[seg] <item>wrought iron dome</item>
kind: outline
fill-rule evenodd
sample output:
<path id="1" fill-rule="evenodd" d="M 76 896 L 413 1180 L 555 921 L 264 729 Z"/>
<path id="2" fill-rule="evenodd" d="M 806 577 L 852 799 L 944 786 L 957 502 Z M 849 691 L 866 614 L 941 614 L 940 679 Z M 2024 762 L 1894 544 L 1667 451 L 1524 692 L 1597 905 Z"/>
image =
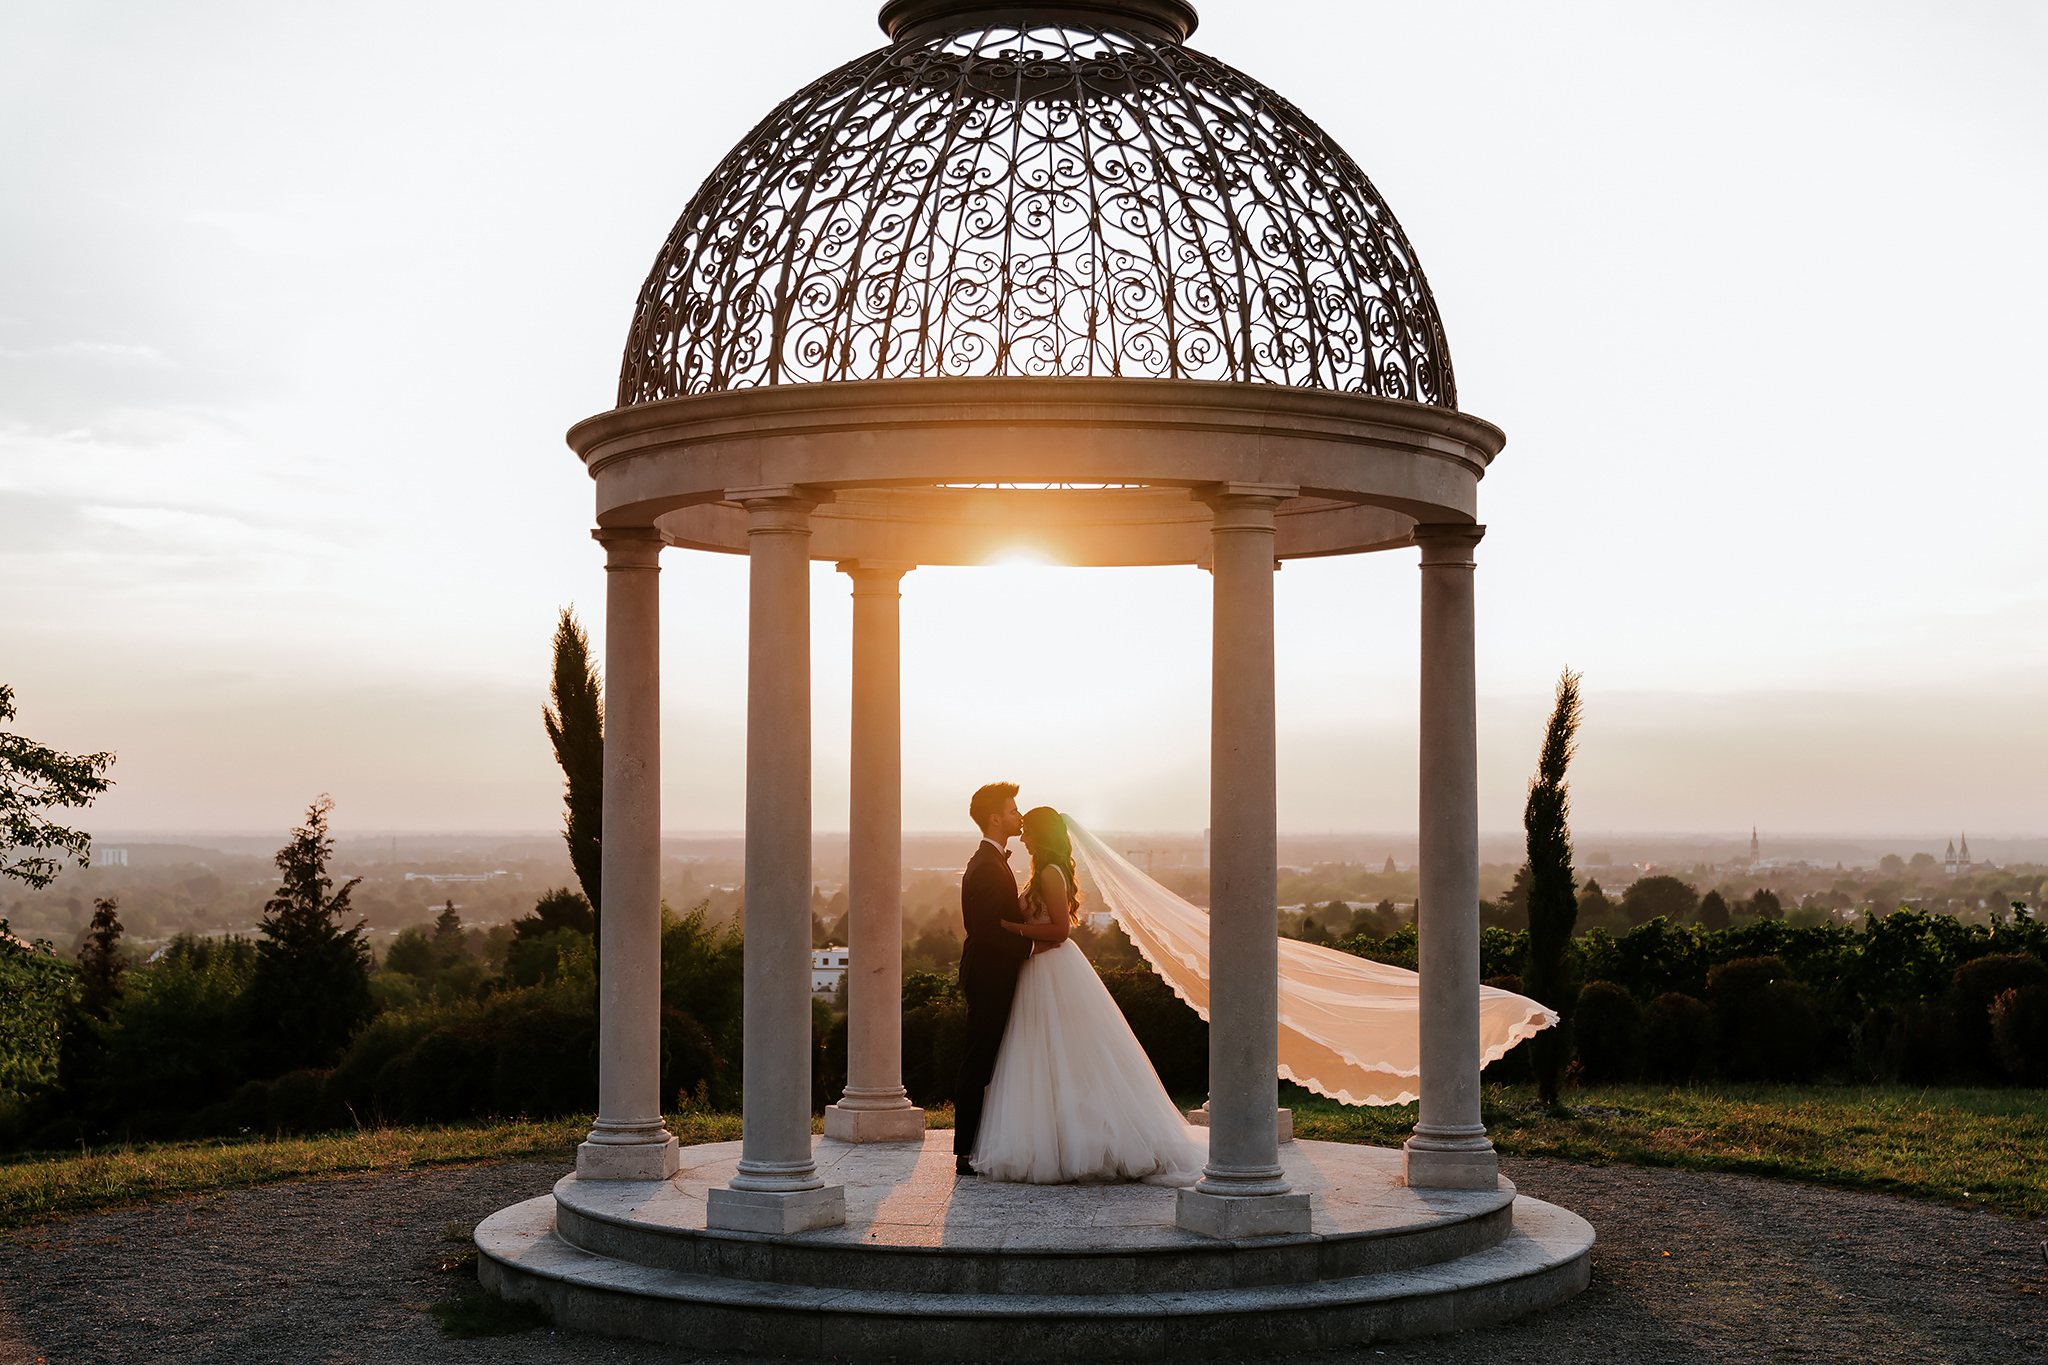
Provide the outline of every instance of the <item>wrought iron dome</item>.
<path id="1" fill-rule="evenodd" d="M 1074 0 L 1024 7 L 946 0 L 890 0 L 880 18 L 892 42 L 809 85 L 784 102 L 723 160 L 685 209 L 642 288 L 623 362 L 618 407 L 735 389 L 854 380 L 1028 376 L 1165 378 L 1245 382 L 1370 394 L 1456 409 L 1453 368 L 1437 310 L 1411 244 L 1364 172 L 1327 134 L 1273 90 L 1184 44 L 1197 19 L 1186 0 Z"/>

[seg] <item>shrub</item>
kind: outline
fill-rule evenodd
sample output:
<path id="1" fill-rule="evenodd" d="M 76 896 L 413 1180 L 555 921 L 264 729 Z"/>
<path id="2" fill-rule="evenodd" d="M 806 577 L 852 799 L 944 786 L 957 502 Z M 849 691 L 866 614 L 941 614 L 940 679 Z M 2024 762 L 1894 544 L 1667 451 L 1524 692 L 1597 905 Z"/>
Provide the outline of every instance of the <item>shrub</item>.
<path id="1" fill-rule="evenodd" d="M 1989 1010 L 1994 1055 L 2008 1075 L 2021 1084 L 2040 1085 L 2048 1082 L 2048 987 L 2037 983 L 2006 990 L 1996 997 Z"/>
<path id="2" fill-rule="evenodd" d="M 2048 967 L 2028 953 L 1988 954 L 1957 967 L 1948 996 L 1953 1019 L 1953 1044 L 1956 1069 L 1968 1077 L 1995 1075 L 2002 1070 L 1994 1054 L 1990 1007 L 2005 991 L 2048 986 Z"/>
<path id="3" fill-rule="evenodd" d="M 1619 907 L 1631 925 L 1640 925 L 1661 917 L 1675 924 L 1687 923 L 1693 918 L 1699 903 L 1697 891 L 1689 884 L 1669 875 L 1652 875 L 1637 880 L 1624 891 Z"/>
<path id="4" fill-rule="evenodd" d="M 405 1117 L 412 1120 L 445 1121 L 481 1115 L 490 1112 L 492 1080 L 498 1045 L 497 1029 L 481 1023 L 444 1026 L 427 1035 L 403 1057 L 400 1078 L 400 1106 Z"/>
<path id="5" fill-rule="evenodd" d="M 491 1113 L 543 1117 L 596 1111 L 598 1100 L 598 1027 L 596 1017 L 544 1001 L 505 1012 L 498 1020 L 494 1033 L 487 1107 Z M 662 1097 L 665 1101 L 672 1092 L 664 1053 Z M 673 1030 L 666 1009 L 663 1013 L 663 1040 L 665 1047 Z"/>
<path id="6" fill-rule="evenodd" d="M 1677 992 L 1665 992 L 1654 999 L 1643 1015 L 1643 1070 L 1648 1079 L 1671 1084 L 1684 1084 L 1705 1076 L 1711 1067 L 1716 1041 L 1716 1026 L 1712 1012 L 1699 999 Z"/>
<path id="7" fill-rule="evenodd" d="M 966 1039 L 966 1003 L 948 980 L 945 992 L 934 991 L 921 1004 L 906 1007 L 903 1018 L 902 1049 L 904 1085 L 914 1103 L 925 1107 L 953 1102 L 957 1074 L 964 1058 Z M 911 984 L 920 980 L 916 977 L 906 984 L 906 1000 Z M 924 978 L 941 981 L 945 978 Z"/>
<path id="8" fill-rule="evenodd" d="M 551 984 L 558 978 L 562 948 L 588 946 L 589 935 L 573 928 L 560 928 L 541 935 L 524 935 L 516 939 L 508 949 L 504 971 L 505 979 L 515 988 Z"/>
<path id="9" fill-rule="evenodd" d="M 1573 1021 L 1573 1032 L 1585 1084 L 1599 1085 L 1634 1079 L 1641 1068 L 1642 1012 L 1633 995 L 1611 982 L 1593 981 L 1584 986 L 1578 994 Z"/>
<path id="10" fill-rule="evenodd" d="M 264 1128 L 266 1132 L 303 1134 L 324 1131 L 338 1125 L 325 1103 L 326 1082 L 332 1071 L 303 1068 L 278 1078 L 267 1090 L 264 1114 Z"/>
<path id="11" fill-rule="evenodd" d="M 1709 971 L 1706 988 L 1718 1028 L 1722 1066 L 1732 1078 L 1790 1081 L 1807 1079 L 1817 1067 L 1821 1032 L 1813 1011 L 1783 962 L 1775 957 L 1751 957 L 1723 963 Z"/>

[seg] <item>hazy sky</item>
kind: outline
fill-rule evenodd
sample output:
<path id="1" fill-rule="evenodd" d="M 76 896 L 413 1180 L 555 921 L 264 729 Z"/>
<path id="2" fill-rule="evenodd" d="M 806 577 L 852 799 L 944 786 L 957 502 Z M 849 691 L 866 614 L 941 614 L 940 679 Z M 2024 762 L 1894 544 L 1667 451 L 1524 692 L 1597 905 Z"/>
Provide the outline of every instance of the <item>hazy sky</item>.
<path id="1" fill-rule="evenodd" d="M 574 602 L 601 634 L 602 577 L 586 477 L 561 440 L 570 423 L 609 406 L 634 293 L 699 179 L 783 95 L 878 43 L 873 0 L 298 5 L 9 0 L 0 23 L 0 677 L 16 685 L 23 731 L 66 747 L 117 749 L 119 785 L 90 818 L 103 829 L 278 829 L 325 789 L 344 829 L 536 829 L 556 823 L 560 790 L 539 721 L 553 613 Z M 2047 366 L 2048 9 L 2036 4 L 1389 4 L 1344 0 L 1206 0 L 1197 45 L 1285 92 L 1358 157 L 1415 241 L 1447 324 L 1464 407 L 1505 427 L 1510 444 L 1481 489 L 1482 822 L 1512 828 L 1557 670 L 1583 669 L 1590 716 L 1574 788 L 1585 829 L 2040 833 L 2048 827 L 2048 459 L 2040 400 Z M 1207 576 L 1187 570 L 918 570 L 905 581 L 907 824 L 950 827 L 970 787 L 1001 774 L 1105 827 L 1197 828 L 1206 821 Z M 1283 827 L 1299 831 L 1413 827 L 1416 574 L 1413 552 L 1289 565 L 1280 577 Z M 743 787 L 744 561 L 672 551 L 665 556 L 666 826 L 737 828 Z M 848 597 L 823 565 L 815 576 L 819 825 L 844 827 Z M 1069 613 L 1074 669 L 1056 678 L 1025 666 L 1024 605 Z M 988 658 L 1021 661 L 992 686 Z"/>

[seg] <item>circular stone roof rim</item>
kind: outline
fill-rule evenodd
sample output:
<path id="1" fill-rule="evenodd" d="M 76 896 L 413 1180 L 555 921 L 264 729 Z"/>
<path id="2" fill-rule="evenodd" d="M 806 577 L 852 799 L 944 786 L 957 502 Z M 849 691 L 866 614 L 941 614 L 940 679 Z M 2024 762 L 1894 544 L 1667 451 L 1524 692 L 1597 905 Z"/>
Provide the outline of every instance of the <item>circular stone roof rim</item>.
<path id="1" fill-rule="evenodd" d="M 886 0 L 877 22 L 893 43 L 964 27 L 1057 25 L 1063 22 L 1123 29 L 1146 29 L 1173 43 L 1184 43 L 1199 25 L 1198 15 L 1189 0 L 1054 0 L 1050 3 L 993 3 L 989 0 Z"/>
<path id="2" fill-rule="evenodd" d="M 604 444 L 655 430 L 702 423 L 709 427 L 804 429 L 801 414 L 815 414 L 817 431 L 927 423 L 962 424 L 959 415 L 915 416 L 915 409 L 973 407 L 987 410 L 965 422 L 1011 423 L 1029 408 L 1032 421 L 1068 422 L 1102 417 L 1101 407 L 1214 409 L 1238 414 L 1226 426 L 1255 433 L 1264 414 L 1274 428 L 1308 430 L 1324 424 L 1327 439 L 1346 440 L 1339 430 L 1347 422 L 1410 432 L 1467 446 L 1478 455 L 1476 472 L 1482 473 L 1507 445 L 1506 433 L 1495 424 L 1462 410 L 1381 395 L 1236 381 L 1088 376 L 962 376 L 851 380 L 809 384 L 768 385 L 679 396 L 614 408 L 576 422 L 565 435 L 567 445 L 586 462 Z M 599 463 L 604 464 L 633 452 L 621 449 Z M 886 415 L 868 416 L 874 409 L 894 409 Z"/>

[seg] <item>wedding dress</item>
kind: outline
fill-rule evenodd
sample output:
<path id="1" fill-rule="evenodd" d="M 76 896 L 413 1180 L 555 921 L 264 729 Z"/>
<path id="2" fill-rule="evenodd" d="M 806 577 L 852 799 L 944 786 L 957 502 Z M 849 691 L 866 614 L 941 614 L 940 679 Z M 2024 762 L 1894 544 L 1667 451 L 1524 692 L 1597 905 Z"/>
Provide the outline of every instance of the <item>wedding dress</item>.
<path id="1" fill-rule="evenodd" d="M 1020 970 L 1011 1011 L 987 1097 L 972 1164 L 978 1173 L 995 1180 L 1045 1184 L 1142 1180 L 1153 1184 L 1192 1185 L 1199 1179 L 1207 1155 L 1205 1131 L 1190 1126 L 1168 1096 L 1142 1048 L 1091 963 L 1071 940 L 1028 958 Z"/>
<path id="2" fill-rule="evenodd" d="M 1419 1098 L 1411 1083 L 1419 1077 L 1419 987 L 1417 973 L 1284 937 L 1279 942 L 1279 1076 L 1347 1104 L 1399 1105 Z M 1208 913 L 1167 890 L 1068 817 L 1067 824 L 1084 896 L 1111 914 L 1141 954 L 1181 999 L 1208 1021 L 1209 970 Z M 1558 1022 L 1558 1014 L 1533 1000 L 1501 989 L 1481 986 L 1479 1067 L 1498 1059 L 1519 1042 Z"/>

